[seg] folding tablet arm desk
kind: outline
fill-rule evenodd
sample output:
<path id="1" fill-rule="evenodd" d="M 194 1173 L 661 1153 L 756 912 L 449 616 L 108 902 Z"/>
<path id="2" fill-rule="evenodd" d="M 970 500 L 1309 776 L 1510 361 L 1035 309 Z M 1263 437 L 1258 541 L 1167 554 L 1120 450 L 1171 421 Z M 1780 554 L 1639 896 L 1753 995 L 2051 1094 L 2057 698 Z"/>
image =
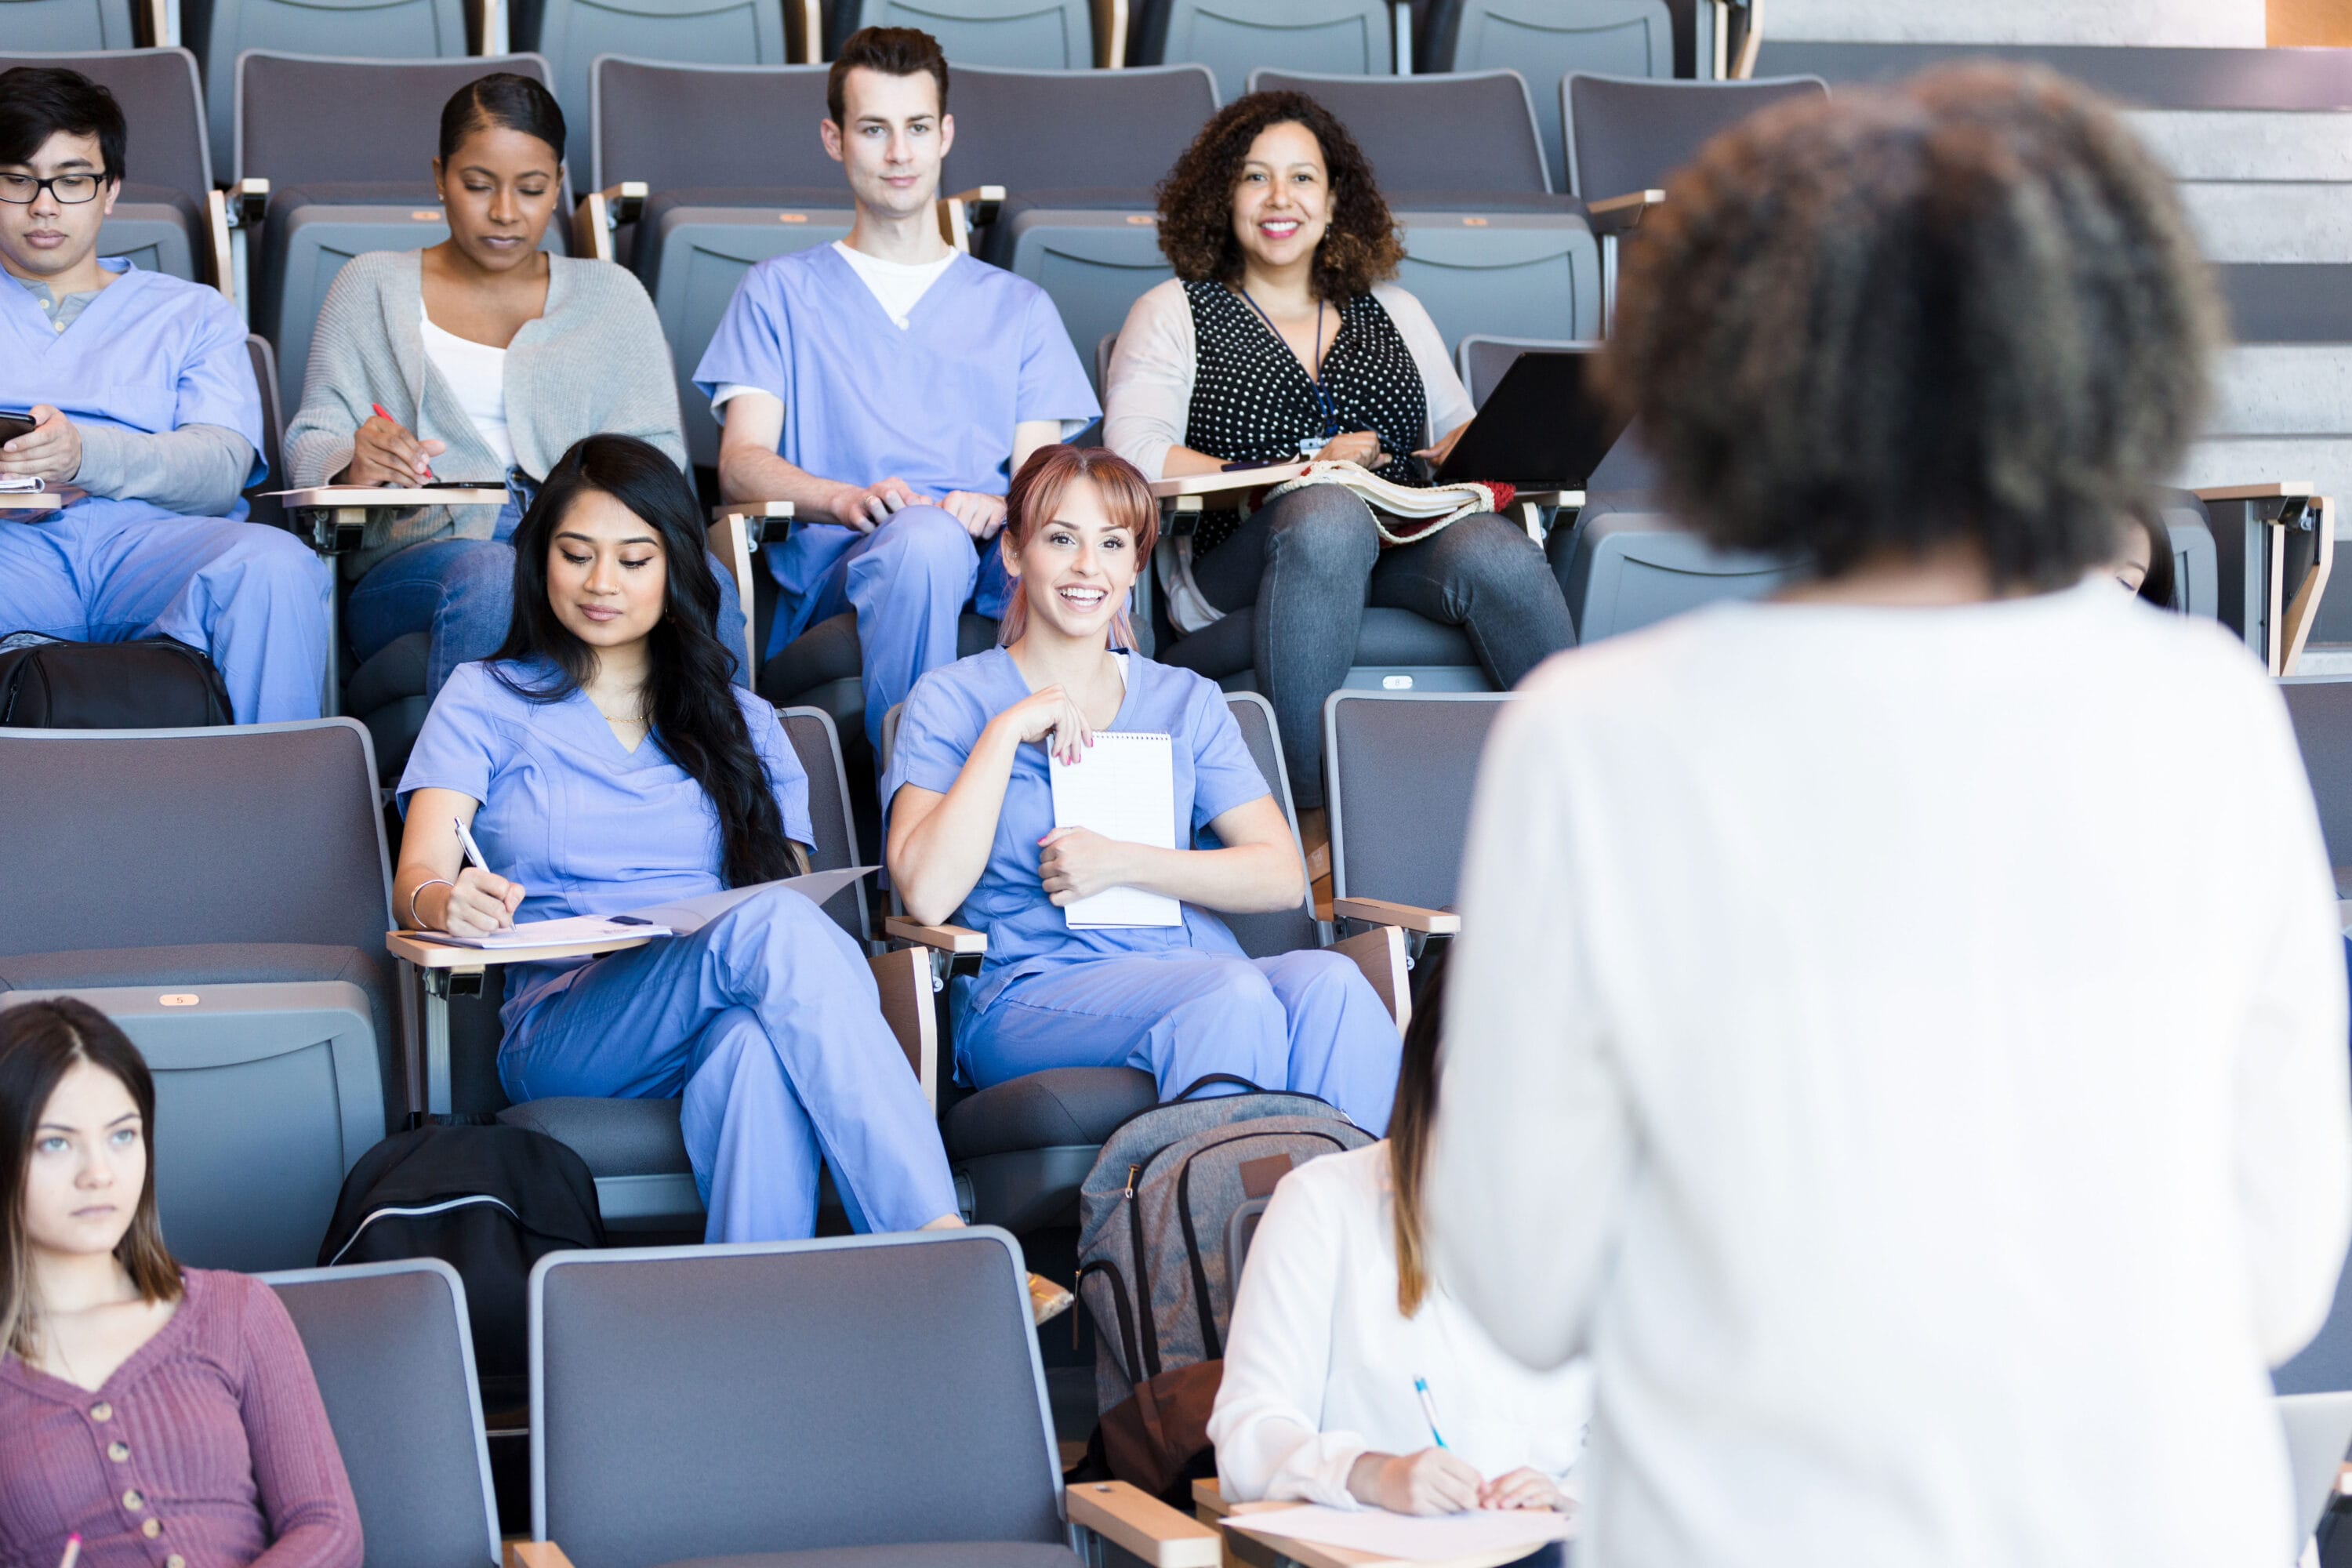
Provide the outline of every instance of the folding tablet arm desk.
<path id="1" fill-rule="evenodd" d="M 2195 492 L 2207 507 L 2215 542 L 2221 619 L 2245 640 L 2273 677 L 2294 674 L 2312 631 L 2332 571 L 2336 510 L 2331 498 L 2316 495 L 2310 481 L 2285 481 L 2258 485 L 2204 489 Z"/>

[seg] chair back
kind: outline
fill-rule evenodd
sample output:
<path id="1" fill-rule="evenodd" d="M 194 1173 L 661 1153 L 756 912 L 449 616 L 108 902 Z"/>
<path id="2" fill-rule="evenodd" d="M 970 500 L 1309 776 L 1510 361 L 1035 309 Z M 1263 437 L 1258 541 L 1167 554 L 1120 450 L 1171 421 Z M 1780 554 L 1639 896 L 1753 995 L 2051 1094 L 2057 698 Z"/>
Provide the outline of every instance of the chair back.
<path id="1" fill-rule="evenodd" d="M 81 52 L 128 50 L 138 42 L 131 0 L 7 0 L 0 17 L 5 17 L 6 36 L 13 48 L 50 52 Z"/>
<path id="2" fill-rule="evenodd" d="M 1214 78 L 1206 67 L 1187 63 L 1106 73 L 1084 69 L 1017 69 L 971 65 L 956 56 L 950 100 L 956 121 L 956 142 L 947 160 L 942 187 L 949 192 L 982 184 L 1003 184 L 1015 197 L 1037 190 L 1077 188 L 1130 194 L 1135 205 L 1148 211 L 1154 205 L 1153 192 L 1219 105 Z M 1086 135 L 1072 136 L 1073 125 L 1087 126 Z"/>
<path id="3" fill-rule="evenodd" d="M 1139 0 L 1135 10 L 1136 65 L 1199 62 L 1215 73 L 1221 102 L 1230 102 L 1248 89 L 1248 77 L 1255 67 L 1301 72 L 1385 76 L 1394 72 L 1396 60 L 1395 16 L 1387 0 Z"/>
<path id="4" fill-rule="evenodd" d="M 263 408 L 261 458 L 268 470 L 261 480 L 245 491 L 249 521 L 282 529 L 289 526 L 281 500 L 268 492 L 287 487 L 283 457 L 284 416 L 277 363 L 270 342 L 258 333 L 249 333 L 247 342 L 249 362 L 259 393 Z M 336 658 L 340 650 L 331 650 L 330 658 Z"/>
<path id="5" fill-rule="evenodd" d="M 1226 692 L 1226 703 L 1257 766 L 1267 784 L 1296 841 L 1297 831 L 1297 816 L 1272 707 L 1265 698 L 1255 692 Z M 1255 958 L 1320 946 L 1321 933 L 1314 915 L 1311 889 L 1307 890 L 1299 905 L 1291 910 L 1261 913 L 1218 915 L 1247 954 Z M 1205 830 L 1197 847 L 1217 847 L 1213 834 Z M 1306 884 L 1303 854 L 1300 868 L 1302 889 Z"/>
<path id="6" fill-rule="evenodd" d="M 781 66 L 787 59 L 783 8 L 770 0 L 529 0 L 516 5 L 512 47 L 544 56 L 553 74 L 553 90 L 563 111 L 573 160 L 589 157 L 593 113 L 592 80 L 599 59 L 614 55 L 705 64 Z M 799 126 L 801 138 L 814 142 L 816 132 L 813 122 Z M 672 100 L 663 111 L 674 116 L 684 100 Z M 705 145 L 711 152 L 729 138 L 719 136 Z"/>
<path id="7" fill-rule="evenodd" d="M 2339 887 L 2352 869 L 2352 678 L 2324 676 L 2284 678 L 2277 684 L 2289 712 L 2316 805 L 2331 865 L 2339 868 Z"/>
<path id="8" fill-rule="evenodd" d="M 932 34 L 954 67 L 955 88 L 959 99 L 966 66 L 1080 70 L 1094 67 L 1097 47 L 1091 0 L 960 0 L 944 6 L 932 0 L 835 0 L 827 29 L 826 57 L 835 57 L 850 34 L 865 26 L 911 26 Z"/>
<path id="9" fill-rule="evenodd" d="M 1763 109 L 1792 98 L 1827 95 L 1827 85 L 1818 77 L 1794 77 L 1741 81 L 1690 81 L 1622 78 L 1575 71 L 1559 82 L 1570 191 L 1590 202 L 1647 189 L 1659 188 L 1716 133 Z"/>
<path id="10" fill-rule="evenodd" d="M 455 1269 L 437 1258 L 416 1259 L 260 1275 L 285 1305 L 299 1333 L 354 1492 L 364 1538 L 366 1568 L 478 1568 L 499 1561 L 500 1543 L 464 1286 Z"/>
<path id="11" fill-rule="evenodd" d="M 591 132 L 592 188 L 602 189 L 620 181 L 646 181 L 656 194 L 677 188 L 792 188 L 835 192 L 835 206 L 848 207 L 852 200 L 840 168 L 823 150 L 818 123 L 826 117 L 825 66 L 697 63 L 611 54 L 594 60 L 588 113 L 572 125 L 574 136 Z"/>
<path id="12" fill-rule="evenodd" d="M 469 47 L 466 0 L 182 0 L 183 34 L 196 54 L 209 92 L 211 154 L 216 170 L 232 166 L 235 119 L 243 92 L 242 57 L 249 50 L 389 62 L 464 59 Z M 351 105 L 331 107 L 319 126 L 323 134 L 335 135 L 331 121 L 349 116 Z M 361 128 L 367 123 L 364 116 L 352 116 Z M 395 142 L 401 151 L 413 151 L 409 144 Z"/>
<path id="13" fill-rule="evenodd" d="M 1323 715 L 1334 898 L 1370 897 L 1442 910 L 1454 907 L 1480 760 L 1488 733 L 1512 696 L 1508 693 L 1378 693 L 1342 689 L 1327 700 Z"/>
<path id="14" fill-rule="evenodd" d="M 841 869 L 859 863 L 849 788 L 838 733 L 830 715 L 814 706 L 783 709 L 780 718 L 807 778 L 809 811 L 815 839 L 810 857 L 812 871 Z M 839 891 L 822 907 L 854 941 L 863 944 L 872 936 L 863 879 Z"/>
<path id="15" fill-rule="evenodd" d="M 1543 339 L 1474 333 L 1465 336 L 1455 345 L 1456 368 L 1475 407 L 1483 408 L 1486 400 L 1521 354 L 1530 350 L 1574 351 L 1597 351 L 1600 345 L 1591 340 Z"/>
<path id="16" fill-rule="evenodd" d="M 1607 503 L 1592 503 L 1579 516 L 1560 577 L 1580 644 L 1633 630 L 1719 600 L 1763 598 L 1802 574 L 1804 563 L 1790 557 L 1719 549 L 1663 512 L 1651 510 L 1646 497 L 1622 510 Z"/>
<path id="17" fill-rule="evenodd" d="M 556 1253 L 534 1267 L 530 1289 L 532 1534 L 599 1568 L 635 1568 L 720 1555 L 933 1542 L 1065 1542 L 1058 1468 L 1019 1247 L 1003 1230 L 978 1228 L 778 1243 Z"/>
<path id="18" fill-rule="evenodd" d="M 163 187 L 184 196 L 201 213 L 213 185 L 213 165 L 205 136 L 205 113 L 195 57 L 184 47 L 126 48 L 115 44 L 100 52 L 32 53 L 37 35 L 16 29 L 49 6 L 16 0 L 0 12 L 0 33 L 9 43 L 0 53 L 0 71 L 18 66 L 59 67 L 78 71 L 111 91 L 124 114 L 131 166 L 139 185 Z M 110 241 L 101 241 L 101 254 L 118 254 Z"/>
<path id="19" fill-rule="evenodd" d="M 1498 68 L 1444 76 L 1407 77 L 1312 74 L 1266 67 L 1250 73 L 1251 90 L 1295 89 L 1317 100 L 1342 122 L 1368 157 L 1391 205 L 1432 205 L 1478 208 L 1477 194 L 1547 195 L 1550 187 L 1528 84 L 1517 69 Z"/>
<path id="20" fill-rule="evenodd" d="M 2307 1535 L 2317 1529 L 2337 1489 L 2337 1479 L 2352 1445 L 2352 1392 L 2330 1392 L 2281 1396 L 2276 1402 L 2285 1437 L 2294 1487 L 2298 1536 Z"/>
<path id="21" fill-rule="evenodd" d="M 444 105 L 461 87 L 492 72 L 508 71 L 530 76 L 553 88 L 548 61 L 532 53 L 463 58 L 462 42 L 456 58 L 382 58 L 289 53 L 253 48 L 236 55 L 234 155 L 215 164 L 233 166 L 238 177 L 264 176 L 273 183 L 273 196 L 298 187 L 367 184 L 430 186 L 430 167 Z M 572 201 L 567 188 L 562 205 L 568 212 Z"/>
<path id="22" fill-rule="evenodd" d="M 1566 189 L 1566 174 L 1559 164 L 1563 145 L 1557 84 L 1568 72 L 1581 71 L 1636 78 L 1667 79 L 1675 76 L 1675 25 L 1665 0 L 1433 0 L 1423 25 L 1424 46 L 1416 53 L 1416 69 L 1425 73 L 1473 72 L 1507 66 L 1519 71 L 1528 81 L 1554 190 Z"/>

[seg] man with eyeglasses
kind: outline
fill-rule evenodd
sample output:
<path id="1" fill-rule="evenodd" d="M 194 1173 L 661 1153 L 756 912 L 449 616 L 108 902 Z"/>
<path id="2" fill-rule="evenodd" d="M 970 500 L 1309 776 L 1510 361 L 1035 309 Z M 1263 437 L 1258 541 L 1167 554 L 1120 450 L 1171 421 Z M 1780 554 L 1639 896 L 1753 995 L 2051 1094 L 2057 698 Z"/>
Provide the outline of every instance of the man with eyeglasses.
<path id="1" fill-rule="evenodd" d="M 220 670 L 238 722 L 268 722 L 319 717 L 328 642 L 329 573 L 290 532 L 247 522 L 241 490 L 260 478 L 261 405 L 238 315 L 219 291 L 99 256 L 101 228 L 121 189 L 128 136 L 121 110 L 107 89 L 68 68 L 20 67 L 0 74 L 0 410 L 31 417 L 33 429 L 0 445 L 0 637 L 27 631 L 87 643 L 164 636 L 205 651 Z M 59 510 L 7 510 L 9 482 L 31 479 L 68 500 Z"/>

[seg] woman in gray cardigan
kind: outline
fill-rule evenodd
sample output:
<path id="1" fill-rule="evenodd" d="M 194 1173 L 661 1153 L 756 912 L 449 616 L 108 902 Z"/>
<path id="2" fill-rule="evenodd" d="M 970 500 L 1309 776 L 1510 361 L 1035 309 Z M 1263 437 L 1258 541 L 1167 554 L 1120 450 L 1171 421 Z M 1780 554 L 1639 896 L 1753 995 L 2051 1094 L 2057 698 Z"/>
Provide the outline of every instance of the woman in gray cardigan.
<path id="1" fill-rule="evenodd" d="M 346 264 L 329 292 L 314 335 L 301 407 L 288 433 L 286 458 L 293 484 L 394 484 L 436 478 L 507 489 L 508 505 L 381 512 L 342 569 L 352 584 L 342 620 L 352 656 L 362 662 L 403 635 L 431 632 L 427 696 L 436 694 L 457 665 L 488 657 L 505 637 L 511 613 L 512 533 L 539 481 L 574 442 L 593 434 L 621 433 L 646 439 L 684 468 L 687 460 L 668 350 L 650 301 L 632 274 L 607 263 L 547 256 L 539 247 L 561 204 L 564 120 L 552 96 L 536 79 L 502 71 L 469 82 L 445 106 L 434 173 L 452 236 L 423 252 L 369 252 Z M 731 577 L 722 570 L 720 634 L 730 648 L 741 646 L 741 613 Z"/>

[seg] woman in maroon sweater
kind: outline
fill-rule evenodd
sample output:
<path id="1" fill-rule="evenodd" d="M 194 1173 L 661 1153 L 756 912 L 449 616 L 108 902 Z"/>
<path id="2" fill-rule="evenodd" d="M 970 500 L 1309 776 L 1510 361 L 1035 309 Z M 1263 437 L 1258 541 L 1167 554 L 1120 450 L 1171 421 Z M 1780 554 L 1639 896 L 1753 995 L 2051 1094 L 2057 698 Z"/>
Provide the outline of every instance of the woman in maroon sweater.
<path id="1" fill-rule="evenodd" d="M 180 1268 L 165 1249 L 157 1219 L 149 1143 L 155 1095 L 144 1060 L 117 1027 L 85 1004 L 63 999 L 0 1011 L 0 1568 L 54 1568 L 76 1533 L 89 1568 L 359 1568 L 362 1544 L 354 1500 L 303 1349 L 288 1315 L 268 1289 L 237 1273 Z"/>

